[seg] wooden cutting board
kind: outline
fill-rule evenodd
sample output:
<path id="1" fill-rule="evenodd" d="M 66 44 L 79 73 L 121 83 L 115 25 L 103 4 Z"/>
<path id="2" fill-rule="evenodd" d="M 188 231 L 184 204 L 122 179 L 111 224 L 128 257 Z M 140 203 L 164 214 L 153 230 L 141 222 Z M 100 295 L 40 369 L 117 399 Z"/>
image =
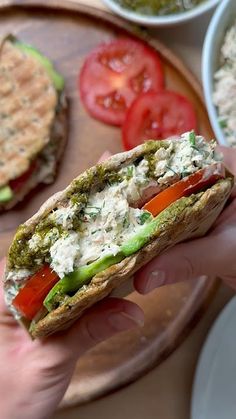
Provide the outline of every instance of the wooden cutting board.
<path id="1" fill-rule="evenodd" d="M 21 39 L 36 46 L 56 63 L 56 67 L 66 78 L 66 91 L 70 102 L 69 133 L 68 145 L 65 151 L 56 182 L 52 185 L 40 188 L 29 196 L 22 204 L 6 214 L 0 216 L 0 256 L 4 256 L 17 226 L 33 214 L 44 201 L 53 193 L 63 188 L 82 171 L 96 162 L 101 154 L 108 148 L 113 154 L 122 150 L 120 130 L 103 124 L 89 117 L 81 104 L 77 88 L 77 82 L 79 70 L 87 54 L 100 43 L 111 39 L 125 33 L 140 35 L 135 27 L 106 11 L 87 6 L 85 0 L 81 3 L 67 0 L 48 1 L 22 0 L 0 2 L 0 35 L 12 32 Z M 132 381 L 161 361 L 172 351 L 188 332 L 206 306 L 215 288 L 215 282 L 203 279 L 162 288 L 145 297 L 132 293 L 127 298 L 136 302 L 143 308 L 145 315 L 145 328 L 121 334 L 98 346 L 80 359 L 70 386 L 62 403 L 64 407 L 91 400 L 114 390 Z M 185 95 L 193 102 L 197 113 L 199 132 L 208 138 L 213 136 L 202 97 L 200 85 L 183 64 L 174 54 L 158 41 L 143 35 L 160 54 L 163 62 L 167 87 Z"/>

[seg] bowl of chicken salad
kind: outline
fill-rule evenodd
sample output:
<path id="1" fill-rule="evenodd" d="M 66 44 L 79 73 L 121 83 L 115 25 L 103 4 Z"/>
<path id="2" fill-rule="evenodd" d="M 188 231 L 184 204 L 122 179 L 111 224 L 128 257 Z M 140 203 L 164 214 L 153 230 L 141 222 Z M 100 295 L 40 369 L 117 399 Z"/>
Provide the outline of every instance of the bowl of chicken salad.
<path id="1" fill-rule="evenodd" d="M 202 75 L 205 98 L 209 116 L 214 132 L 219 144 L 227 146 L 236 147 L 236 0 L 223 0 L 218 7 L 215 12 L 209 26 L 204 43 L 202 65 Z"/>

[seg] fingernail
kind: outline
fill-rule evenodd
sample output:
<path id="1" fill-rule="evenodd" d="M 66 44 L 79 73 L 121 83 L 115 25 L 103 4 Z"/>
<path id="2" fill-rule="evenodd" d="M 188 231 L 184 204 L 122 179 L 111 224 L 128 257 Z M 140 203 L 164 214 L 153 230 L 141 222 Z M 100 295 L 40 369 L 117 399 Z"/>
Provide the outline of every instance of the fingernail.
<path id="1" fill-rule="evenodd" d="M 112 153 L 111 155 L 110 151 L 106 150 L 101 156 L 98 161 L 98 163 L 104 162 L 106 160 L 110 157 L 111 157 Z"/>
<path id="2" fill-rule="evenodd" d="M 122 312 L 116 313 L 115 312 L 109 314 L 108 320 L 111 325 L 114 329 L 118 331 L 122 331 L 130 329 L 134 327 L 141 326 L 143 326 L 144 322 L 143 317 L 141 320 L 140 316 L 136 317 L 134 317 L 127 313 Z"/>
<path id="3" fill-rule="evenodd" d="M 158 270 L 160 271 L 152 271 L 149 276 L 148 279 L 144 292 L 147 293 L 148 293 L 157 288 L 163 285 L 164 285 L 166 279 L 166 275 L 164 271 Z"/>

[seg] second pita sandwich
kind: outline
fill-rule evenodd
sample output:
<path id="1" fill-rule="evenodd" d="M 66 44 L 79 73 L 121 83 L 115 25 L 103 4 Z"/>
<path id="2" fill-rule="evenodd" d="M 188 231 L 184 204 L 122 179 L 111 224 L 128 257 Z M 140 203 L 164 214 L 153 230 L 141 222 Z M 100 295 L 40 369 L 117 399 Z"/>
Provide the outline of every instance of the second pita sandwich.
<path id="1" fill-rule="evenodd" d="M 55 69 L 51 61 L 34 48 L 20 41 L 11 35 L 0 41 L 0 212 L 11 208 L 25 197 L 27 193 L 40 183 L 51 183 L 54 179 L 58 162 L 61 156 L 66 141 L 67 127 L 67 107 L 64 92 L 64 79 Z"/>

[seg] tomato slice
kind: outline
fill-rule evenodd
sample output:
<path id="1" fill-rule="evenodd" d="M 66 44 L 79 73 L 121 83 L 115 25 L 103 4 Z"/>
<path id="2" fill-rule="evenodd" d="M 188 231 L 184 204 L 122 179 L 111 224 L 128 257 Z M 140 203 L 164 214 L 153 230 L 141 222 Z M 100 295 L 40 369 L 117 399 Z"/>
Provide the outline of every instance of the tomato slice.
<path id="1" fill-rule="evenodd" d="M 225 177 L 225 166 L 221 163 L 216 163 L 198 171 L 174 184 L 161 192 L 144 205 L 142 209 L 149 211 L 153 216 L 157 216 L 159 213 L 165 209 L 171 204 L 182 197 L 191 195 L 200 191 L 205 188 L 212 186 L 216 181 Z"/>
<path id="2" fill-rule="evenodd" d="M 57 274 L 47 265 L 45 265 L 28 280 L 23 288 L 19 292 L 14 299 L 12 303 L 16 309 L 20 311 L 23 316 L 31 321 L 41 308 L 43 306 L 43 302 L 48 293 L 57 282 L 58 282 L 59 278 Z"/>
<path id="3" fill-rule="evenodd" d="M 25 183 L 30 177 L 36 168 L 36 161 L 35 161 L 33 162 L 32 162 L 28 170 L 25 172 L 20 176 L 15 179 L 11 180 L 9 183 L 9 185 L 13 191 L 13 192 L 17 192 L 22 188 Z"/>
<path id="4" fill-rule="evenodd" d="M 94 117 L 106 123 L 114 125 L 121 125 L 124 121 L 126 112 L 132 102 L 140 93 L 152 90 L 161 90 L 164 86 L 164 77 L 161 62 L 157 52 L 142 42 L 127 38 L 121 38 L 107 44 L 103 44 L 93 51 L 86 59 L 80 73 L 79 84 L 81 98 L 89 113 Z"/>
<path id="5" fill-rule="evenodd" d="M 196 132 L 197 122 L 195 112 L 191 103 L 186 97 L 171 91 L 154 92 L 152 91 L 142 94 L 134 101 L 127 113 L 126 116 L 122 131 L 122 137 L 124 148 L 128 150 L 142 143 L 146 140 L 153 139 L 158 140 L 181 134 L 188 131 L 195 130 Z"/>

